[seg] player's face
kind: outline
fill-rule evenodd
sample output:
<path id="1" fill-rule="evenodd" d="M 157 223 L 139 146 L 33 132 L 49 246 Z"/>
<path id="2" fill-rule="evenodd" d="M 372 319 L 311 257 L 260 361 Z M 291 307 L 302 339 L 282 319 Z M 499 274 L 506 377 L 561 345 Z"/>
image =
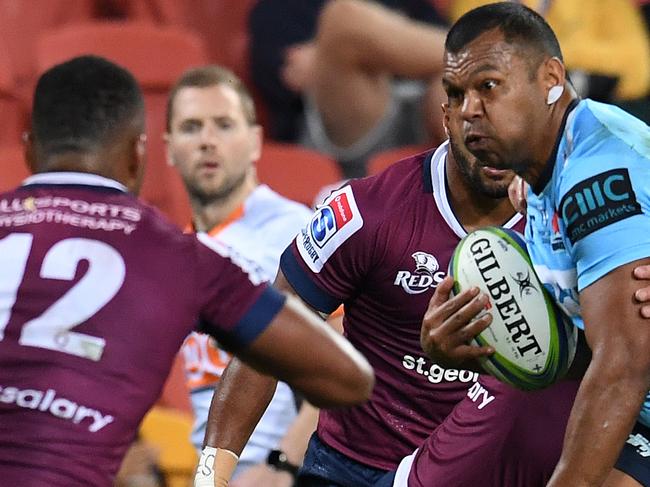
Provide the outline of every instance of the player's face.
<path id="1" fill-rule="evenodd" d="M 186 87 L 179 90 L 174 100 L 169 133 L 166 138 L 169 161 L 178 169 L 191 196 L 207 203 L 221 199 L 229 195 L 244 182 L 254 169 L 254 164 L 260 156 L 261 132 L 259 126 L 249 124 L 246 120 L 239 95 L 235 90 L 223 84 L 206 87 Z"/>
<path id="2" fill-rule="evenodd" d="M 502 177 L 497 170 L 514 169 L 518 172 L 523 171 L 531 158 L 534 133 L 543 132 L 546 108 L 544 91 L 522 49 L 518 49 L 505 41 L 501 32 L 496 29 L 482 34 L 458 53 L 445 53 L 445 66 L 443 76 L 443 85 L 448 97 L 448 114 L 450 128 L 454 129 L 456 145 L 463 144 L 480 162 L 482 175 L 490 179 Z"/>
<path id="3" fill-rule="evenodd" d="M 447 109 L 445 106 L 445 112 L 444 123 L 450 142 L 450 147 L 454 157 L 455 163 L 458 169 L 471 188 L 482 195 L 493 198 L 505 198 L 508 194 L 508 187 L 515 174 L 512 170 L 499 170 L 486 164 L 481 161 L 468 150 L 464 143 L 461 133 L 461 124 L 458 119 L 451 120 L 447 114 Z"/>

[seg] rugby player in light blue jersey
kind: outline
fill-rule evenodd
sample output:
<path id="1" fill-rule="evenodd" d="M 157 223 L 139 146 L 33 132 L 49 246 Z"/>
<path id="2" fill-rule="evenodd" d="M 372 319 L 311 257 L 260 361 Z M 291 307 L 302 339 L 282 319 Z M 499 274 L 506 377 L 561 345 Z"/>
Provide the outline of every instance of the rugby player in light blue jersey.
<path id="1" fill-rule="evenodd" d="M 518 3 L 505 2 L 478 8 L 465 14 L 450 30 L 446 43 L 444 83 L 449 99 L 449 116 L 461 123 L 466 147 L 487 166 L 495 169 L 513 169 L 528 182 L 526 239 L 539 276 L 577 326 L 583 330 L 592 355 L 569 420 L 562 456 L 549 485 L 554 487 L 603 485 L 612 486 L 650 485 L 650 401 L 646 398 L 650 383 L 650 328 L 640 312 L 641 304 L 632 298 L 638 283 L 634 281 L 633 268 L 650 263 L 650 127 L 614 106 L 578 99 L 567 78 L 560 48 L 552 30 L 540 16 Z"/>

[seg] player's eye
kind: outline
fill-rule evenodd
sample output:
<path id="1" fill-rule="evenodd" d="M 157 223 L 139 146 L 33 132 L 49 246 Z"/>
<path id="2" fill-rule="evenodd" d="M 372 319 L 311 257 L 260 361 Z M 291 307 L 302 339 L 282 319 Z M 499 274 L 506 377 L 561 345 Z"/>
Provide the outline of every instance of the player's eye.
<path id="1" fill-rule="evenodd" d="M 186 133 L 195 133 L 201 130 L 202 125 L 199 121 L 195 120 L 189 120 L 182 123 L 179 128 L 181 132 Z"/>
<path id="2" fill-rule="evenodd" d="M 463 96 L 463 92 L 460 90 L 451 88 L 447 90 L 447 94 L 449 105 L 456 105 L 462 102 Z"/>
<path id="3" fill-rule="evenodd" d="M 489 91 L 497 87 L 498 85 L 497 81 L 493 80 L 486 80 L 481 83 L 481 88 L 486 91 Z"/>

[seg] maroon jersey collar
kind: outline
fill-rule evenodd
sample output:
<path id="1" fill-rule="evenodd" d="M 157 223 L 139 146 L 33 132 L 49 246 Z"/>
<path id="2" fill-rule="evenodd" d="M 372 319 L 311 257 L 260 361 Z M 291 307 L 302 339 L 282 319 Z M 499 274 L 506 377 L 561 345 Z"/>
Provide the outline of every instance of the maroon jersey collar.
<path id="1" fill-rule="evenodd" d="M 124 192 L 128 191 L 126 187 L 117 181 L 94 174 L 74 172 L 53 172 L 49 173 L 40 173 L 32 175 L 23 181 L 22 186 L 42 185 L 91 186 L 114 189 Z"/>

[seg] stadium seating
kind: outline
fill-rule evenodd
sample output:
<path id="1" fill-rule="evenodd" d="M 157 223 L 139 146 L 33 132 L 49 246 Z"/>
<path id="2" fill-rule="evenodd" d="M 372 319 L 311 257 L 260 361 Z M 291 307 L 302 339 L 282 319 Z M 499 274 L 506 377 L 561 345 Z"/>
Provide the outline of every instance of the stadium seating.
<path id="1" fill-rule="evenodd" d="M 22 144 L 15 144 L 7 146 L 0 146 L 0 192 L 11 190 L 20 184 L 24 179 L 31 174 L 26 164 L 24 156 L 24 148 Z"/>
<path id="2" fill-rule="evenodd" d="M 159 26 L 144 22 L 94 22 L 71 25 L 43 33 L 37 44 L 38 67 L 41 72 L 57 63 L 77 55 L 92 53 L 105 57 L 129 69 L 139 81 L 144 91 L 147 114 L 148 152 L 148 165 L 142 192 L 142 197 L 162 210 L 178 225 L 184 225 L 190 218 L 189 203 L 181 180 L 175 170 L 167 165 L 162 135 L 165 130 L 166 102 L 169 89 L 183 71 L 191 67 L 205 64 L 207 60 L 204 46 L 200 38 L 193 33 L 177 27 Z"/>
<path id="3" fill-rule="evenodd" d="M 390 149 L 375 154 L 368 162 L 368 175 L 374 175 L 380 173 L 394 163 L 400 160 L 427 150 L 430 147 L 419 145 L 410 145 L 406 146 Z"/>
<path id="4" fill-rule="evenodd" d="M 314 198 L 322 187 L 335 183 L 342 178 L 336 162 L 327 156 L 315 151 L 303 148 L 295 145 L 265 142 L 262 152 L 262 156 L 257 165 L 257 170 L 260 181 L 266 184 L 284 196 L 311 206 Z"/>
<path id="5" fill-rule="evenodd" d="M 26 110 L 18 92 L 14 67 L 8 47 L 0 39 L 0 112 L 2 115 L 2 130 L 0 130 L 0 145 L 14 145 L 19 143 L 21 134 L 26 126 Z"/>
<path id="6" fill-rule="evenodd" d="M 164 475 L 167 487 L 188 487 L 191 483 L 198 458 L 196 452 L 189 439 L 192 428 L 192 415 L 172 409 L 153 407 L 144 418 L 140 427 L 140 438 L 158 449 L 159 453 L 158 466 Z"/>
<path id="7" fill-rule="evenodd" d="M 26 99 L 30 98 L 37 69 L 36 64 L 36 42 L 41 32 L 67 23 L 88 20 L 93 16 L 95 0 L 50 0 L 40 1 L 32 0 L 28 1 L 0 0 L 0 42 L 6 45 L 9 51 L 21 93 Z"/>

